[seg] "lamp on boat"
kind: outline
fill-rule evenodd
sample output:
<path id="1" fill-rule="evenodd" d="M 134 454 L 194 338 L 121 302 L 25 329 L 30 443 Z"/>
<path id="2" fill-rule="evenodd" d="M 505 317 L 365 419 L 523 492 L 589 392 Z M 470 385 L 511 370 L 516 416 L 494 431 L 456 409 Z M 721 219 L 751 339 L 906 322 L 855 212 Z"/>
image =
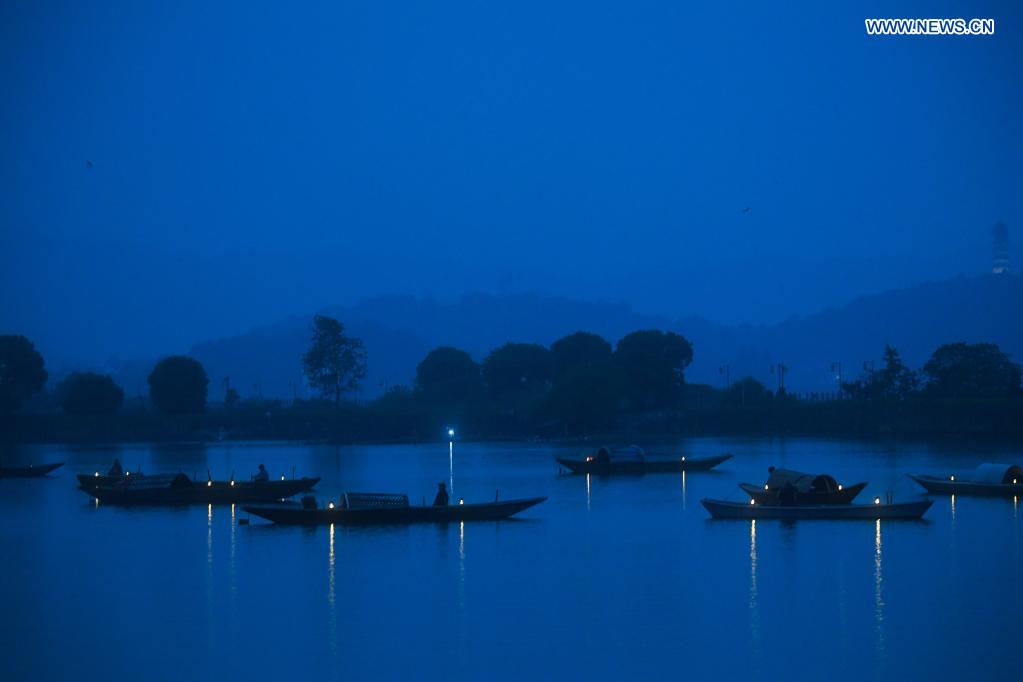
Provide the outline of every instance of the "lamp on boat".
<path id="1" fill-rule="evenodd" d="M 754 505 L 755 504 L 755 500 L 753 499 L 751 499 L 750 502 L 751 505 Z"/>
<path id="2" fill-rule="evenodd" d="M 955 479 L 954 475 L 951 475 L 950 477 L 950 481 L 955 481 Z"/>
<path id="3" fill-rule="evenodd" d="M 282 474 L 280 480 L 283 481 L 285 480 L 285 475 Z"/>
<path id="4" fill-rule="evenodd" d="M 453 438 L 455 434 L 455 430 L 452 428 L 448 428 L 447 430 L 447 434 L 449 438 Z"/>
<path id="5" fill-rule="evenodd" d="M 586 458 L 586 462 L 592 462 L 594 458 L 592 457 L 594 456 L 587 456 Z"/>
<path id="6" fill-rule="evenodd" d="M 874 503 L 875 505 L 879 505 L 880 503 L 880 499 L 879 497 L 875 497 Z"/>
<path id="7" fill-rule="evenodd" d="M 684 455 L 681 457 L 681 461 L 684 462 L 686 461 L 686 457 Z"/>
<path id="8" fill-rule="evenodd" d="M 210 487 L 212 486 L 212 480 L 208 480 L 207 482 L 207 486 Z"/>
<path id="9" fill-rule="evenodd" d="M 94 474 L 95 477 L 99 477 L 99 473 L 97 470 Z"/>
<path id="10" fill-rule="evenodd" d="M 769 490 L 769 485 L 767 484 L 764 485 L 764 491 Z"/>
<path id="11" fill-rule="evenodd" d="M 464 498 L 460 498 L 459 501 L 459 505 L 464 505 Z"/>
<path id="12" fill-rule="evenodd" d="M 328 504 L 328 509 L 332 509 L 331 510 L 335 508 L 335 505 L 333 501 L 330 501 Z"/>
<path id="13" fill-rule="evenodd" d="M 843 487 L 840 483 L 838 486 L 838 490 L 841 491 L 842 491 Z"/>
<path id="14" fill-rule="evenodd" d="M 230 481 L 230 486 L 234 487 L 233 486 L 235 485 L 235 481 L 233 480 Z"/>

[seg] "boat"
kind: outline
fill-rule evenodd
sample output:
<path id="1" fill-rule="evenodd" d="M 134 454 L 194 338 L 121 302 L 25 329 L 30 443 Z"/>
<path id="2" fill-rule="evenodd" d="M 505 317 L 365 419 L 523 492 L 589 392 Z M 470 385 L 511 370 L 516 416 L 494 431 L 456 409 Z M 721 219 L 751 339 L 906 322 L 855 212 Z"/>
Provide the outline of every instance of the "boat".
<path id="1" fill-rule="evenodd" d="M 739 487 L 744 491 L 758 504 L 778 504 L 781 492 L 787 485 L 792 485 L 794 494 L 794 503 L 798 505 L 819 505 L 850 504 L 866 486 L 866 481 L 847 486 L 840 484 L 829 474 L 809 474 L 792 470 L 770 467 L 768 480 L 762 485 L 740 483 Z"/>
<path id="2" fill-rule="evenodd" d="M 625 448 L 613 449 L 602 447 L 597 452 L 582 459 L 557 458 L 558 464 L 574 474 L 592 474 L 601 475 L 622 474 L 679 473 L 685 471 L 703 471 L 708 470 L 732 458 L 731 454 L 702 458 L 683 457 L 668 459 L 648 459 L 642 449 L 637 446 L 630 446 Z"/>
<path id="3" fill-rule="evenodd" d="M 0 478 L 18 478 L 41 477 L 46 475 L 60 467 L 63 466 L 64 462 L 56 462 L 58 463 L 40 464 L 34 464 L 23 467 L 0 467 Z"/>
<path id="4" fill-rule="evenodd" d="M 861 520 L 890 519 L 920 519 L 934 502 L 929 500 L 900 503 L 883 503 L 877 497 L 873 504 L 822 505 L 800 505 L 786 506 L 770 504 L 758 504 L 754 499 L 746 503 L 704 498 L 700 501 L 714 519 L 735 519 L 754 520 L 765 519 L 788 520 Z"/>
<path id="5" fill-rule="evenodd" d="M 985 463 L 978 466 L 973 473 L 966 476 L 949 475 L 945 477 L 919 474 L 906 474 L 931 494 L 940 494 L 988 496 L 1023 496 L 1023 469 L 1018 465 L 991 463 Z"/>
<path id="6" fill-rule="evenodd" d="M 306 477 L 295 479 L 264 481 L 196 481 L 183 473 L 171 474 L 141 475 L 134 474 L 117 479 L 112 483 L 100 483 L 100 476 L 84 476 L 85 480 L 79 487 L 85 493 L 105 503 L 124 505 L 177 505 L 200 504 L 227 504 L 265 502 L 281 500 L 312 489 L 320 479 L 316 477 Z M 83 475 L 78 477 L 81 484 Z"/>
<path id="7" fill-rule="evenodd" d="M 312 497 L 303 498 L 301 505 L 287 504 L 242 507 L 246 512 L 278 524 L 301 525 L 318 525 L 341 524 L 347 525 L 433 523 L 502 520 L 545 501 L 547 497 L 538 497 L 481 503 L 445 505 L 441 506 L 409 505 L 408 495 L 380 493 L 345 493 L 337 505 L 332 502 L 320 507 Z"/>

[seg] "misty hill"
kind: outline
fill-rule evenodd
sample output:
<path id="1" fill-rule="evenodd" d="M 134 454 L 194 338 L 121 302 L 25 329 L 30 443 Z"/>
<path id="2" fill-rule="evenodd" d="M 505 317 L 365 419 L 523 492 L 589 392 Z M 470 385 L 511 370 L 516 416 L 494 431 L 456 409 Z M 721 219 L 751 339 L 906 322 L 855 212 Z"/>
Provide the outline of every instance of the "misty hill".
<path id="1" fill-rule="evenodd" d="M 860 298 L 849 304 L 771 326 L 725 326 L 697 317 L 675 319 L 639 314 L 626 304 L 578 301 L 535 295 L 468 295 L 453 304 L 409 296 L 389 296 L 368 300 L 355 306 L 330 308 L 322 311 L 343 321 L 350 333 L 363 339 L 369 356 L 369 374 L 361 397 L 374 397 L 388 385 L 412 383 L 416 365 L 431 348 L 449 344 L 467 350 L 478 360 L 506 341 L 549 343 L 579 329 L 597 333 L 614 342 L 630 331 L 647 328 L 672 329 L 694 342 L 695 359 L 687 377 L 691 382 L 724 384 L 721 366 L 730 365 L 732 379 L 749 373 L 774 387 L 771 366 L 780 362 L 790 367 L 785 384 L 794 391 L 827 391 L 835 389 L 835 378 L 829 368 L 832 362 L 841 362 L 846 379 L 859 374 L 865 360 L 879 360 L 885 342 L 897 346 L 910 366 L 919 367 L 939 344 L 958 341 L 994 341 L 1017 359 L 1023 358 L 1023 278 L 1016 276 L 983 276 L 934 282 Z M 275 396 L 308 395 L 301 378 L 300 357 L 309 340 L 310 315 L 291 317 L 238 336 L 199 344 L 190 352 L 205 365 L 211 377 L 211 401 L 223 396 L 222 381 L 227 376 L 243 396 Z"/>

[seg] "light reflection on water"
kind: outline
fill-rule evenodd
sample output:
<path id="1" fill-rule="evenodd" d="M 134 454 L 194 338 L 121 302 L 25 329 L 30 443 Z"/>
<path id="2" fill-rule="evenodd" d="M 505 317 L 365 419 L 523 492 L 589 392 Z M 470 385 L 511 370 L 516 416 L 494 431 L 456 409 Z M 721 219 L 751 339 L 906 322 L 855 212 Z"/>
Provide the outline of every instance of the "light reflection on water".
<path id="1" fill-rule="evenodd" d="M 908 445 L 899 451 L 829 441 L 705 440 L 685 444 L 695 456 L 731 451 L 737 456 L 717 473 L 609 478 L 552 475 L 553 448 L 460 443 L 458 495 L 469 501 L 541 495 L 551 498 L 515 522 L 379 528 L 279 528 L 258 522 L 238 528 L 238 509 L 129 510 L 90 503 L 74 487 L 71 474 L 109 465 L 109 453 L 41 449 L 35 460 L 68 459 L 68 474 L 14 486 L 0 480 L 0 543 L 7 552 L 0 594 L 9 616 L 0 665 L 0 679 L 129 679 L 145 666 L 179 670 L 178 677 L 199 680 L 294 678 L 298 656 L 303 674 L 313 678 L 502 679 L 662 679 L 676 672 L 683 656 L 686 675 L 695 679 L 774 678 L 771 661 L 799 660 L 790 677 L 827 669 L 829 679 L 854 680 L 873 666 L 881 679 L 1012 679 L 1000 658 L 1014 647 L 1022 565 L 1018 499 L 939 498 L 924 523 L 797 523 L 709 521 L 699 497 L 742 498 L 737 482 L 761 482 L 769 464 L 819 469 L 845 479 L 875 481 L 862 498 L 883 494 L 880 482 L 896 481 L 896 500 L 919 499 L 920 493 L 901 472 L 971 468 L 972 458 L 1022 460 L 1019 452 L 975 454 L 973 445 L 949 452 Z M 413 500 L 432 493 L 446 466 L 454 491 L 453 448 L 442 443 L 415 446 L 343 447 L 246 445 L 212 446 L 183 454 L 187 468 L 250 471 L 261 461 L 324 476 L 317 494 L 324 500 L 346 490 L 407 492 Z M 124 446 L 122 455 L 147 471 L 167 470 L 176 461 L 173 447 Z M 118 641 L 120 656 L 106 658 L 103 670 L 76 665 Z M 468 568 L 467 543 L 473 543 L 472 567 Z M 61 655 L 47 655 L 54 641 Z M 695 506 L 685 506 L 690 487 Z M 516 666 L 500 666 L 511 655 Z"/>

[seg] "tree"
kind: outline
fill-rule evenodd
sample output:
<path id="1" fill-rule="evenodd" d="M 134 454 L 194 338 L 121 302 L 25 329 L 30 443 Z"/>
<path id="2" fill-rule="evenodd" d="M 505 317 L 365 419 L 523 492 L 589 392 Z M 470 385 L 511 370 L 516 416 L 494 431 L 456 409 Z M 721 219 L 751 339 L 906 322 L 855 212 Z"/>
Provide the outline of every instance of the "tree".
<path id="1" fill-rule="evenodd" d="M 482 386 L 479 366 L 466 351 L 450 347 L 440 347 L 430 352 L 417 366 L 416 379 L 416 391 L 425 399 L 444 404 L 466 403 L 480 396 Z"/>
<path id="2" fill-rule="evenodd" d="M 693 359 L 692 344 L 679 334 L 654 330 L 632 332 L 618 342 L 614 356 L 616 364 L 623 370 L 627 384 L 627 391 L 635 407 L 663 407 L 676 403 L 684 385 L 684 372 Z"/>
<path id="3" fill-rule="evenodd" d="M 0 339 L 0 414 L 9 414 L 21 408 L 26 400 L 45 386 L 48 376 L 42 356 L 24 335 L 2 335 Z"/>
<path id="4" fill-rule="evenodd" d="M 86 416 L 107 415 L 115 413 L 123 404 L 124 392 L 114 381 L 111 376 L 90 372 L 72 372 L 57 387 L 58 401 L 64 413 L 69 415 Z"/>
<path id="5" fill-rule="evenodd" d="M 884 368 L 878 371 L 867 372 L 861 379 L 851 383 L 842 383 L 843 390 L 856 398 L 863 398 L 871 400 L 905 400 L 915 391 L 919 383 L 916 373 L 907 367 L 902 361 L 898 350 L 887 344 L 884 351 Z"/>
<path id="6" fill-rule="evenodd" d="M 969 344 L 963 343 L 941 345 L 922 369 L 927 378 L 926 393 L 936 397 L 957 399 L 970 398 L 992 399 L 1012 397 L 1019 394 L 1022 373 L 1020 365 L 1014 363 L 995 344 L 985 343 Z"/>
<path id="7" fill-rule="evenodd" d="M 171 414 L 193 414 L 200 413 L 204 410 L 207 397 L 208 377 L 202 365 L 194 359 L 187 356 L 178 355 L 165 358 L 157 363 L 148 377 L 149 391 L 154 404 L 160 409 Z"/>
<path id="8" fill-rule="evenodd" d="M 762 405 L 770 401 L 773 397 L 771 391 L 765 387 L 763 383 L 752 377 L 747 376 L 734 381 L 724 392 L 724 402 L 729 405 L 748 406 Z"/>
<path id="9" fill-rule="evenodd" d="M 547 395 L 543 407 L 544 413 L 563 420 L 570 426 L 577 429 L 607 431 L 611 429 L 618 407 L 624 383 L 621 371 L 615 364 L 608 362 L 602 365 L 592 366 L 579 365 L 569 369 L 556 381 Z"/>
<path id="10" fill-rule="evenodd" d="M 496 401 L 503 404 L 519 405 L 541 396 L 545 392 L 552 374 L 550 351 L 538 344 L 507 343 L 492 351 L 482 363 L 482 379 L 491 397 Z"/>
<path id="11" fill-rule="evenodd" d="M 576 368 L 587 368 L 604 367 L 610 363 L 613 357 L 611 344 L 598 335 L 587 332 L 579 331 L 555 341 L 551 346 L 550 351 L 553 375 L 556 381 Z"/>
<path id="12" fill-rule="evenodd" d="M 328 316 L 316 315 L 311 326 L 312 336 L 310 347 L 302 358 L 305 375 L 311 386 L 319 391 L 324 398 L 333 398 L 338 405 L 343 394 L 357 389 L 367 371 L 366 354 L 361 339 L 347 336 L 342 323 Z"/>
<path id="13" fill-rule="evenodd" d="M 241 399 L 237 390 L 233 387 L 228 387 L 225 393 L 224 406 L 227 409 L 231 409 L 237 406 Z"/>

